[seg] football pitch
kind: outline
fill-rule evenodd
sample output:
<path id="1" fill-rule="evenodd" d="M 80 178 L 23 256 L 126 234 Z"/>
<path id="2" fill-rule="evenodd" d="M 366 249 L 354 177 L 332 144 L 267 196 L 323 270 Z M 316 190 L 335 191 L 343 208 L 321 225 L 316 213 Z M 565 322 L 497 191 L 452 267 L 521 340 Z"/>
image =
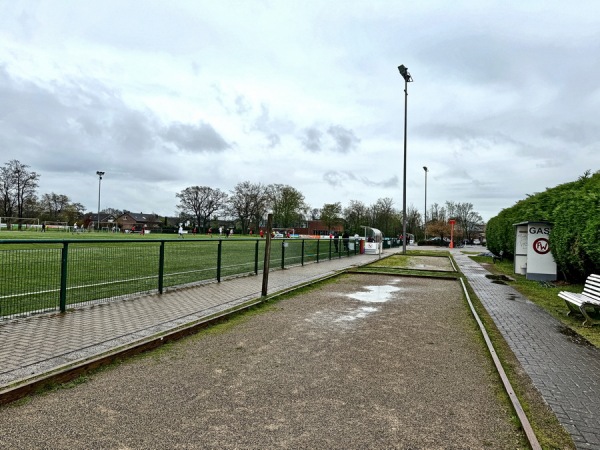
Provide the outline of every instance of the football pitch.
<path id="1" fill-rule="evenodd" d="M 97 303 L 147 293 L 161 292 L 166 289 L 221 279 L 225 277 L 247 275 L 263 271 L 266 239 L 243 237 L 221 238 L 187 234 L 181 240 L 177 234 L 124 234 L 102 233 L 32 232 L 0 232 L 0 319 L 40 312 L 59 310 L 92 302 Z M 271 270 L 327 259 L 352 256 L 356 252 L 344 250 L 341 241 L 337 250 L 331 241 L 315 239 L 272 239 L 269 265 Z"/>

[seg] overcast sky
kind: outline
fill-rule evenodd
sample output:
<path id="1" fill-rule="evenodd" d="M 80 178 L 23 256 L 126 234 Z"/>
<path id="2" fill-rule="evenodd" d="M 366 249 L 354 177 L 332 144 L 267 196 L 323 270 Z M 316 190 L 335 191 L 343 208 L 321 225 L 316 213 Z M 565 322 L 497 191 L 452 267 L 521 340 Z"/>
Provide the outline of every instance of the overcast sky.
<path id="1" fill-rule="evenodd" d="M 177 193 L 194 184 L 229 191 L 240 181 L 287 184 L 301 191 L 313 209 L 328 203 L 359 200 L 369 205 L 386 196 L 402 211 L 403 174 L 404 82 L 396 67 L 405 64 L 415 81 L 408 84 L 407 204 L 423 211 L 425 199 L 425 166 L 429 167 L 426 203 L 470 202 L 486 221 L 527 196 L 600 169 L 600 1 L 494 1 L 218 0 L 105 0 L 98 2 L 75 0 L 0 0 L 0 166 L 15 158 L 40 174 L 39 194 L 56 192 L 96 212 L 98 199 L 98 170 L 105 171 L 101 192 L 101 206 L 162 215 L 176 215 Z"/>

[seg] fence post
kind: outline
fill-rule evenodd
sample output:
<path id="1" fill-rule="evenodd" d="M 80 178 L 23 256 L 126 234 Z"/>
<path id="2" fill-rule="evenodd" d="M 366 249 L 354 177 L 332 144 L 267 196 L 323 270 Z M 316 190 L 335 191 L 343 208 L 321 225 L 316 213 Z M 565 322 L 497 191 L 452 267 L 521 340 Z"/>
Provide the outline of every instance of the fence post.
<path id="1" fill-rule="evenodd" d="M 285 239 L 283 239 L 281 245 L 281 267 L 282 271 L 285 267 L 285 251 L 286 245 Z"/>
<path id="2" fill-rule="evenodd" d="M 220 282 L 221 278 L 221 271 L 222 251 L 222 239 L 219 239 L 218 245 L 217 262 L 217 282 Z"/>
<path id="3" fill-rule="evenodd" d="M 68 242 L 64 242 L 61 254 L 61 271 L 60 294 L 60 305 L 59 303 L 60 312 L 66 312 L 67 290 L 67 276 L 68 254 Z"/>
<path id="4" fill-rule="evenodd" d="M 332 239 L 329 239 L 329 260 L 333 259 L 332 258 Z"/>
<path id="5" fill-rule="evenodd" d="M 258 275 L 258 269 L 259 245 L 260 240 L 256 240 L 255 247 L 255 267 L 254 269 L 255 275 Z"/>
<path id="6" fill-rule="evenodd" d="M 301 250 L 301 265 L 304 266 L 304 262 L 305 244 L 305 239 L 302 239 Z"/>
<path id="7" fill-rule="evenodd" d="M 164 272 L 164 266 L 165 246 L 165 242 L 164 240 L 160 242 L 159 253 L 159 261 L 158 284 L 158 290 L 159 294 L 163 294 Z"/>
<path id="8" fill-rule="evenodd" d="M 317 242 L 317 257 L 316 261 L 318 264 L 320 257 L 320 239 L 318 239 Z"/>

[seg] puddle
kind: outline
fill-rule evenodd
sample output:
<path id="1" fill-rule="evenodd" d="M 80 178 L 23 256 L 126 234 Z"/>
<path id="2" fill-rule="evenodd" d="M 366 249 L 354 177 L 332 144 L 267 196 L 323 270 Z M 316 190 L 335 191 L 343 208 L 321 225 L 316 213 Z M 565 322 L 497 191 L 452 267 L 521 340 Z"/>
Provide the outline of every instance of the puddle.
<path id="1" fill-rule="evenodd" d="M 561 334 L 565 335 L 568 339 L 576 344 L 584 346 L 594 347 L 589 341 L 582 336 L 577 333 L 573 330 L 567 327 L 563 326 L 558 326 L 558 330 Z"/>
<path id="2" fill-rule="evenodd" d="M 362 307 L 357 310 L 345 315 L 341 316 L 334 320 L 334 322 L 343 322 L 352 321 L 366 317 L 370 313 L 378 311 L 378 309 L 373 307 Z"/>
<path id="3" fill-rule="evenodd" d="M 372 303 L 383 303 L 388 301 L 392 299 L 392 294 L 402 289 L 399 287 L 388 285 L 384 285 L 382 286 L 365 286 L 364 288 L 368 290 L 367 292 L 362 291 L 350 294 L 347 294 L 347 296 L 356 300 Z"/>
<path id="4" fill-rule="evenodd" d="M 492 283 L 497 284 L 506 285 L 506 283 L 504 281 L 500 280 L 493 280 Z"/>
<path id="5" fill-rule="evenodd" d="M 507 300 L 515 301 L 517 300 L 517 296 L 514 294 L 510 294 L 507 296 Z"/>

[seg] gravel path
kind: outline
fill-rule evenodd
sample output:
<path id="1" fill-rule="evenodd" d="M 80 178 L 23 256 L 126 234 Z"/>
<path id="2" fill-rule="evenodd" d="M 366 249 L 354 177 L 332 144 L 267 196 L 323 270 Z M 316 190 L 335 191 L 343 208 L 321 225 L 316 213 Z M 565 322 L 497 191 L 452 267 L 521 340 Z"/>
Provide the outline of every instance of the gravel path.
<path id="1" fill-rule="evenodd" d="M 141 358 L 137 358 L 93 376 L 86 383 L 32 398 L 28 403 L 0 408 L 0 448 L 20 449 L 43 448 L 49 449 L 278 448 L 337 448 L 341 449 L 424 448 L 514 449 L 520 447 L 519 435 L 509 420 L 508 408 L 499 402 L 495 374 L 464 303 L 458 282 L 372 275 L 349 275 L 314 291 L 272 304 L 267 310 L 218 327 Z"/>

